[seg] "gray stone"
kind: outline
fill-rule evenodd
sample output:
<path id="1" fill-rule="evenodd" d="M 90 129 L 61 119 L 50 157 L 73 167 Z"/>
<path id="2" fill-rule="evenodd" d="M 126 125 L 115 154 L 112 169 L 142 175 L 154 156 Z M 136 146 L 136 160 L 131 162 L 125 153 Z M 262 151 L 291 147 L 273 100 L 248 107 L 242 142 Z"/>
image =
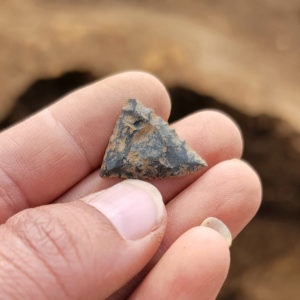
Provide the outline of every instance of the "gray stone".
<path id="1" fill-rule="evenodd" d="M 100 171 L 100 176 L 105 177 L 134 178 L 140 179 L 153 178 L 163 178 L 171 176 L 183 176 L 197 171 L 207 166 L 205 161 L 182 140 L 178 136 L 174 130 L 169 127 L 168 123 L 164 121 L 159 117 L 155 115 L 151 109 L 145 107 L 135 99 L 131 99 L 123 109 L 114 129 L 107 148 Z"/>

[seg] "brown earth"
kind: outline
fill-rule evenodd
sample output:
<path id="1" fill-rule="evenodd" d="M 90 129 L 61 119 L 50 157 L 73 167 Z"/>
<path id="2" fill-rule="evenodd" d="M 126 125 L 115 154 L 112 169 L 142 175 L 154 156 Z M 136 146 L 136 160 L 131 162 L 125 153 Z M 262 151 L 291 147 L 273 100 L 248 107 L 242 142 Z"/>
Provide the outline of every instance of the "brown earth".
<path id="1" fill-rule="evenodd" d="M 0 73 L 1 89 L 0 98 L 0 119 L 11 109 L 17 97 L 35 80 L 46 77 L 56 77 L 70 70 L 90 71 L 96 76 L 130 68 L 147 70 L 157 75 L 169 86 L 180 85 L 190 88 L 200 93 L 208 94 L 249 114 L 266 113 L 286 119 L 296 128 L 300 129 L 299 109 L 300 43 L 300 0 L 283 1 L 279 0 L 242 1 L 236 0 L 221 1 L 201 0 L 148 1 L 134 0 L 125 1 L 115 0 L 98 1 L 92 0 L 83 1 L 63 0 L 2 0 L 0 14 Z"/>
<path id="2" fill-rule="evenodd" d="M 300 85 L 300 0 L 213 1 L 209 0 L 161 1 L 131 0 L 124 2 L 116 0 L 105 1 L 37 0 L 20 1 L 14 0 L 2 0 L 0 12 L 0 78 L 1 82 L 0 105 L 0 128 L 7 127 L 74 88 L 87 83 L 103 75 L 126 69 L 144 69 L 157 75 L 168 85 L 173 102 L 172 121 L 196 110 L 209 107 L 224 110 L 237 120 L 245 137 L 245 158 L 259 171 L 264 187 L 264 200 L 259 214 L 234 242 L 232 249 L 232 265 L 229 277 L 219 299 L 275 300 L 297 299 L 300 292 L 300 224 L 299 220 L 300 208 L 300 132 Z"/>

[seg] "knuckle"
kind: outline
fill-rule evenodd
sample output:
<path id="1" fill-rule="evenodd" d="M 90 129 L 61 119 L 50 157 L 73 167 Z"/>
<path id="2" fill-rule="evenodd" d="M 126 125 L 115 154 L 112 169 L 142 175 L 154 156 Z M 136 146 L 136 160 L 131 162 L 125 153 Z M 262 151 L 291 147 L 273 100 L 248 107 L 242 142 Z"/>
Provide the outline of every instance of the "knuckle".
<path id="1" fill-rule="evenodd" d="M 43 299 L 43 292 L 37 280 L 34 279 L 30 274 L 30 266 L 26 266 L 21 262 L 16 259 L 12 254 L 10 249 L 1 247 L 0 254 L 0 263 L 1 267 L 0 274 L 0 291 L 1 299 L 14 299 L 29 298 L 30 291 L 35 291 L 34 293 L 38 299 Z M 16 280 L 22 284 L 16 286 Z M 9 276 L 6 275 L 9 274 Z"/>
<path id="2" fill-rule="evenodd" d="M 49 210 L 42 208 L 27 209 L 10 218 L 3 227 L 9 238 L 6 242 L 0 249 L 0 254 L 6 265 L 11 271 L 8 281 L 12 278 L 24 278 L 21 283 L 19 289 L 31 289 L 30 295 L 36 291 L 45 295 L 51 292 L 45 290 L 45 286 L 41 283 L 40 279 L 41 273 L 44 278 L 47 278 L 56 284 L 56 292 L 64 297 L 69 296 L 69 291 L 65 284 L 64 278 L 69 271 L 71 263 L 73 245 L 64 237 L 69 233 L 58 219 L 53 216 Z M 14 245 L 16 246 L 12 254 L 9 250 L 9 245 Z M 14 290 L 14 295 L 19 291 Z M 0 275 L 0 280 L 4 277 Z"/>
<path id="3" fill-rule="evenodd" d="M 49 210 L 42 208 L 27 209 L 16 215 L 7 222 L 7 225 L 12 232 L 29 248 L 38 259 L 43 261 L 47 265 L 51 265 L 52 258 L 64 265 L 68 264 L 75 259 L 74 254 L 78 253 L 76 245 L 73 241 L 73 237 L 71 231 L 54 215 Z"/>
<path id="4" fill-rule="evenodd" d="M 72 299 L 73 291 L 70 287 L 70 273 L 75 274 L 80 274 L 86 267 L 86 258 L 79 242 L 77 229 L 72 227 L 66 218 L 66 211 L 63 207 L 58 211 L 56 206 L 43 207 L 27 209 L 17 214 L 9 219 L 4 226 L 5 231 L 9 234 L 10 241 L 14 240 L 14 245 L 17 245 L 16 250 L 9 255 L 13 258 L 6 264 L 16 271 L 11 276 L 21 276 L 26 277 L 20 288 L 27 282 L 35 289 L 45 290 L 46 295 L 51 294 L 51 291 L 46 291 L 44 285 L 39 286 L 41 274 L 44 278 L 48 278 L 56 287 L 55 293 L 62 296 L 62 299 Z M 4 247 L 5 253 L 9 253 L 8 247 L 9 243 Z M 0 248 L 0 266 L 1 264 L 1 246 Z M 1 269 L 0 271 L 0 285 L 1 283 Z"/>

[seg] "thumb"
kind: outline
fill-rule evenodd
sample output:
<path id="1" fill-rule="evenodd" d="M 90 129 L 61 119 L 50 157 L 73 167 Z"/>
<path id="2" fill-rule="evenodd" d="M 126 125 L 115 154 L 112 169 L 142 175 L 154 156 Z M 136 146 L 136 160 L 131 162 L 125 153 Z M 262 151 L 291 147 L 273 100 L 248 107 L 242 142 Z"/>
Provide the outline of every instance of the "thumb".
<path id="1" fill-rule="evenodd" d="M 0 291 L 1 299 L 102 299 L 107 297 L 122 286 L 132 277 L 140 271 L 156 251 L 162 239 L 165 228 L 166 218 L 165 210 L 161 195 L 155 187 L 148 183 L 136 180 L 126 180 L 106 190 L 91 195 L 81 200 L 68 203 L 56 204 L 25 210 L 10 218 L 5 224 L 0 226 Z"/>

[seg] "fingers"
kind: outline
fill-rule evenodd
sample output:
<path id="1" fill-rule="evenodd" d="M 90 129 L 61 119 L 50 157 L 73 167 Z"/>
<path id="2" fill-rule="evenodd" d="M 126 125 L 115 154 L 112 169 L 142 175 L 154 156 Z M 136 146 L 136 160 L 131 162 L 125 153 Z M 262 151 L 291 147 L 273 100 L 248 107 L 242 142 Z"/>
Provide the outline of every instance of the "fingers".
<path id="1" fill-rule="evenodd" d="M 184 234 L 173 244 L 143 281 L 138 288 L 130 298 L 131 300 L 144 299 L 142 300 L 155 299 L 167 300 L 178 299 L 192 299 L 211 300 L 215 299 L 227 275 L 230 260 L 228 247 L 224 239 L 218 233 L 211 229 L 200 226 L 189 230 Z"/>
<path id="2" fill-rule="evenodd" d="M 222 162 L 216 165 L 209 170 L 167 204 L 168 224 L 164 238 L 158 250 L 144 271 L 151 270 L 164 254 L 180 236 L 193 227 L 200 224 L 209 217 L 215 217 L 223 221 L 228 227 L 234 237 L 242 230 L 255 214 L 260 204 L 262 195 L 261 184 L 258 176 L 255 172 L 249 165 L 242 161 L 235 159 Z M 129 295 L 144 274 L 140 274 L 130 281 L 132 282 L 121 290 L 119 294 Z M 113 299 L 122 299 L 116 295 Z"/>
<path id="3" fill-rule="evenodd" d="M 25 208 L 44 204 L 52 201 L 89 173 L 100 164 L 110 135 L 123 104 L 130 98 L 137 98 L 147 106 L 153 108 L 157 114 L 167 120 L 170 110 L 170 100 L 165 88 L 157 79 L 150 75 L 139 72 L 129 72 L 110 77 L 72 93 L 60 101 L 23 122 L 1 133 L 0 138 L 0 180 L 1 184 L 0 195 L 0 223 L 4 221 L 14 213 Z"/>
<path id="4" fill-rule="evenodd" d="M 134 275 L 141 270 L 157 249 L 163 236 L 166 219 L 165 210 L 160 193 L 151 185 L 137 180 L 128 180 L 102 192 L 87 197 L 81 201 L 75 201 L 71 203 L 51 205 L 25 210 L 10 218 L 6 224 L 0 226 L 0 296 L 5 299 L 104 299 L 127 282 Z"/>
<path id="5" fill-rule="evenodd" d="M 258 176 L 255 172 L 249 165 L 242 161 L 234 159 L 222 162 L 213 167 L 176 197 L 167 205 L 168 221 L 168 225 L 162 248 L 167 248 L 183 233 L 190 228 L 201 224 L 203 220 L 210 216 L 216 217 L 224 222 L 228 226 L 234 238 L 240 232 L 253 217 L 257 211 L 261 201 L 262 193 L 261 184 Z"/>
<path id="6" fill-rule="evenodd" d="M 186 140 L 188 144 L 204 158 L 208 164 L 208 168 L 204 170 L 188 176 L 177 178 L 172 178 L 150 181 L 162 192 L 165 203 L 194 181 L 210 168 L 221 161 L 233 158 L 239 158 L 242 153 L 243 144 L 240 131 L 235 123 L 228 117 L 224 114 L 216 111 L 205 110 L 191 115 L 179 121 L 172 125 L 182 139 Z M 80 197 L 107 187 L 115 183 L 117 179 L 104 179 L 100 178 L 97 170 L 73 188 L 58 201 L 69 201 L 75 198 Z"/>

